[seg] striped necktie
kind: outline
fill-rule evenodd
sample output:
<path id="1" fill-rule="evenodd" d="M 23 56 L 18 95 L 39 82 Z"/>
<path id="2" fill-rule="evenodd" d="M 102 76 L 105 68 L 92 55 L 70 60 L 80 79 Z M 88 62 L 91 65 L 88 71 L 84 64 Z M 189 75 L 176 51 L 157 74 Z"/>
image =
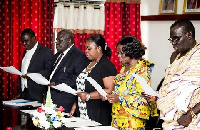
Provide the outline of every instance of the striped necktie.
<path id="1" fill-rule="evenodd" d="M 52 71 L 53 71 L 61 59 L 64 54 L 63 51 L 58 57 L 56 61 L 53 66 Z"/>

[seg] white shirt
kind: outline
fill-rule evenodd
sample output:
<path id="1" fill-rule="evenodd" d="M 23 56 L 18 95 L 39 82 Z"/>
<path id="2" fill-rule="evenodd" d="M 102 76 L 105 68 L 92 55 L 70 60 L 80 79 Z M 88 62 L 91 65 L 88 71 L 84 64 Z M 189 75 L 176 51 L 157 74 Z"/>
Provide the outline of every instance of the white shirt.
<path id="1" fill-rule="evenodd" d="M 22 75 L 27 74 L 27 71 L 30 64 L 30 62 L 34 53 L 35 53 L 36 48 L 37 50 L 38 43 L 38 41 L 31 50 L 26 50 L 26 53 L 23 59 L 22 58 L 22 62 L 21 69 Z M 28 87 L 27 84 L 27 79 L 23 78 L 21 78 L 21 87 L 23 92 L 25 87 L 27 88 Z"/>

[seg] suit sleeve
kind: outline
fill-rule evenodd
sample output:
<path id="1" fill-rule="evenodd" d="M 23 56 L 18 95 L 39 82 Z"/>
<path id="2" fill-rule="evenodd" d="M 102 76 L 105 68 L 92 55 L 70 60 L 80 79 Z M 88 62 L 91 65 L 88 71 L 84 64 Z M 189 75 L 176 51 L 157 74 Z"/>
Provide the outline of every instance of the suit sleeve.
<path id="1" fill-rule="evenodd" d="M 72 79 L 70 80 L 74 80 L 74 85 L 72 85 L 76 87 L 73 89 L 77 89 L 76 86 L 76 79 L 80 73 L 84 70 L 89 63 L 89 61 L 85 55 L 81 55 L 83 56 L 81 57 L 80 58 L 77 62 L 77 63 L 75 67 L 75 75 L 71 77 Z"/>
<path id="2" fill-rule="evenodd" d="M 47 49 L 45 54 L 44 52 L 45 57 L 44 55 L 44 57 L 43 66 L 44 64 L 44 69 L 42 69 L 39 73 L 43 75 L 44 77 L 48 79 L 51 71 L 51 66 L 53 55 L 52 51 L 49 49 Z"/>

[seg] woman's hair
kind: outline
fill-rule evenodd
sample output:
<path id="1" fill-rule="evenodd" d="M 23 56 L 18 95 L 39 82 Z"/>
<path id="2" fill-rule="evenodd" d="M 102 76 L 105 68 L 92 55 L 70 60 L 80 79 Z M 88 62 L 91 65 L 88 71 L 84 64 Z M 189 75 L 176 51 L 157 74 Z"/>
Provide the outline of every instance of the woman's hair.
<path id="1" fill-rule="evenodd" d="M 104 56 L 109 57 L 110 60 L 112 53 L 110 48 L 107 44 L 106 42 L 105 44 L 105 40 L 101 35 L 97 34 L 94 34 L 96 35 L 93 35 L 88 38 L 87 37 L 87 41 L 91 41 L 95 43 L 96 45 L 101 47 L 102 48 L 102 52 Z"/>
<path id="2" fill-rule="evenodd" d="M 122 51 L 125 55 L 126 56 L 130 57 L 131 59 L 133 58 L 138 59 L 142 58 L 143 55 L 145 55 L 145 48 L 136 37 L 132 36 L 127 36 L 125 37 L 124 37 L 117 43 L 116 48 L 119 44 L 120 45 L 124 46 L 122 47 Z"/>

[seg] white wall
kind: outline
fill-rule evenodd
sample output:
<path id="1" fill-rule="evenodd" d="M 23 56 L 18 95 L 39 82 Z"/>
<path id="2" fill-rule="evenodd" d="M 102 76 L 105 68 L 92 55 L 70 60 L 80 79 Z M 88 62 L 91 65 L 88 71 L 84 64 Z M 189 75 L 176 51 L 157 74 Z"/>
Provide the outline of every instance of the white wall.
<path id="1" fill-rule="evenodd" d="M 170 37 L 169 33 L 169 29 L 171 25 L 174 21 L 142 21 L 141 23 L 142 41 L 147 47 L 145 58 L 146 58 L 150 61 L 155 63 L 155 65 L 152 76 L 152 86 L 155 90 L 160 81 L 165 75 L 165 69 L 169 64 L 169 59 L 173 50 L 172 46 L 171 45 L 168 41 L 167 39 Z M 160 0 L 141 0 L 141 8 L 140 10 L 141 16 L 150 15 L 158 15 L 159 9 L 159 4 Z M 200 42 L 200 21 L 192 21 L 195 27 L 196 31 L 196 38 L 197 42 Z M 183 6 L 183 1 L 185 0 L 177 0 L 177 14 L 182 14 Z"/>

